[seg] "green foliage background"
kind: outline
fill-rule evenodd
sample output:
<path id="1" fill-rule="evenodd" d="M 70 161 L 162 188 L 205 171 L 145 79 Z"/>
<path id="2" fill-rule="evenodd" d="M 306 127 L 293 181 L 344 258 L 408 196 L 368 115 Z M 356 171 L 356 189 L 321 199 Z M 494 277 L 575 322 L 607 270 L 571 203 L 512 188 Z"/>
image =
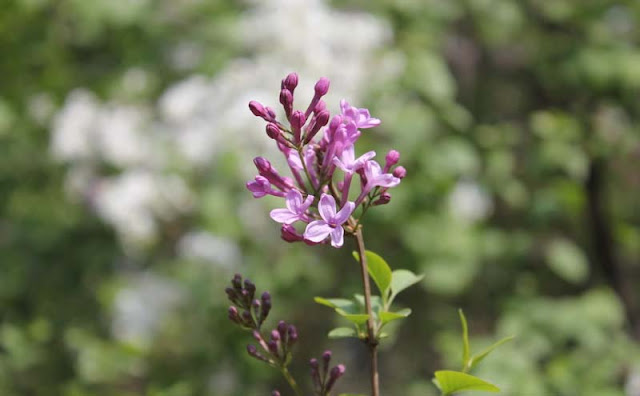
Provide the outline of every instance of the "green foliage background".
<path id="1" fill-rule="evenodd" d="M 481 367 L 478 375 L 500 385 L 504 395 L 637 396 L 639 391 L 624 390 L 640 372 L 640 80 L 640 4 L 636 1 L 590 0 L 400 0 L 353 0 L 331 4 L 339 10 L 369 12 L 389 22 L 394 38 L 377 56 L 381 58 L 402 54 L 406 62 L 401 75 L 388 81 L 370 81 L 364 103 L 384 124 L 363 138 L 365 149 L 398 148 L 408 174 L 388 206 L 372 211 L 365 224 L 367 247 L 385 257 L 393 268 L 407 268 L 427 276 L 421 284 L 398 299 L 414 313 L 395 332 L 380 356 L 384 395 L 436 395 L 430 380 L 434 369 L 458 368 L 460 349 L 456 308 L 464 308 L 476 346 L 515 333 L 516 340 L 498 349 Z M 347 249 L 312 248 L 280 242 L 275 224 L 271 235 L 256 235 L 238 217 L 237 197 L 246 195 L 240 171 L 257 153 L 238 152 L 217 160 L 213 169 L 191 180 L 198 194 L 195 212 L 170 229 L 197 226 L 233 239 L 242 250 L 241 266 L 206 266 L 177 256 L 171 231 L 133 256 L 122 246 L 111 228 L 64 192 L 65 167 L 49 156 L 50 120 L 41 122 L 29 112 L 32 96 L 45 93 L 57 110 L 73 88 L 86 87 L 105 99 L 120 95 L 122 75 L 132 67 L 143 67 L 150 77 L 148 87 L 130 100 L 153 104 L 166 87 L 194 72 L 214 76 L 232 57 L 248 56 L 229 28 L 250 4 L 220 0 L 194 1 L 146 0 L 127 3 L 98 0 L 7 0 L 0 11 L 0 313 L 0 395 L 266 395 L 275 387 L 286 390 L 278 376 L 245 355 L 246 336 L 228 324 L 223 287 L 234 272 L 242 272 L 273 294 L 273 318 L 284 318 L 298 325 L 301 336 L 295 373 L 306 378 L 306 362 L 325 348 L 333 348 L 349 370 L 339 390 L 366 392 L 366 353 L 357 342 L 327 340 L 325 334 L 336 324 L 330 311 L 314 305 L 313 296 L 338 296 L 358 292 L 358 270 Z M 131 273 L 143 271 L 170 279 L 184 292 L 182 302 L 163 319 L 159 329 L 144 347 L 120 341 L 111 332 L 114 298 Z M 472 222 L 457 215 L 449 198 L 460 182 L 473 182 L 490 201 L 488 215 Z M 208 49 L 194 68 L 184 71 L 171 66 L 166 54 L 178 41 L 188 41 Z"/>

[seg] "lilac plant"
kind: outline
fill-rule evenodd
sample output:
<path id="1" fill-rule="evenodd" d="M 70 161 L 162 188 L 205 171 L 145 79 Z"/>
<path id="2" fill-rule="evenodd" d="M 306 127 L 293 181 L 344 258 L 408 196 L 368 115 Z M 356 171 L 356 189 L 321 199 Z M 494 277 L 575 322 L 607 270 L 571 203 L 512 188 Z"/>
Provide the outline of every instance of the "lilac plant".
<path id="1" fill-rule="evenodd" d="M 336 313 L 351 323 L 351 327 L 336 328 L 329 333 L 329 338 L 358 337 L 369 348 L 371 372 L 370 380 L 372 396 L 379 396 L 378 361 L 377 352 L 378 344 L 387 335 L 382 331 L 388 323 L 409 316 L 411 309 L 392 310 L 392 303 L 398 294 L 423 278 L 405 269 L 392 270 L 383 258 L 365 248 L 362 219 L 371 207 L 388 204 L 391 200 L 391 189 L 398 186 L 407 173 L 404 167 L 398 165 L 401 153 L 392 149 L 386 154 L 383 166 L 375 160 L 376 152 L 372 150 L 357 156 L 356 144 L 363 130 L 380 125 L 381 121 L 373 117 L 367 109 L 354 107 L 343 99 L 340 103 L 340 113 L 331 117 L 323 98 L 329 90 L 330 81 L 323 77 L 316 82 L 312 100 L 300 110 L 294 106 L 294 93 L 299 81 L 296 73 L 290 73 L 281 83 L 279 101 L 283 108 L 285 118 L 278 118 L 274 109 L 254 101 L 249 102 L 250 112 L 266 121 L 265 131 L 268 137 L 274 140 L 289 169 L 290 176 L 282 174 L 266 159 L 260 156 L 253 160 L 259 174 L 245 185 L 256 199 L 269 195 L 284 199 L 283 207 L 270 211 L 270 217 L 281 226 L 281 236 L 287 243 L 303 242 L 309 245 L 329 244 L 336 249 L 344 246 L 345 236 L 355 239 L 354 256 L 359 264 L 364 294 L 355 294 L 353 299 L 315 297 L 316 302 L 334 309 Z M 268 293 L 254 300 L 255 286 L 247 281 L 242 285 L 238 274 L 226 292 L 234 305 L 229 310 L 230 320 L 251 332 L 258 345 L 249 345 L 246 350 L 253 357 L 279 369 L 297 394 L 302 394 L 287 368 L 291 360 L 291 350 L 297 339 L 296 328 L 282 321 L 266 337 L 260 329 L 271 307 L 271 300 Z M 494 386 L 468 374 L 471 363 L 466 353 L 462 372 L 438 371 L 434 381 L 444 395 L 464 390 L 494 390 Z M 331 354 L 328 350 L 322 356 L 322 366 L 315 358 L 310 361 L 314 395 L 328 396 L 337 379 L 345 373 L 343 364 L 329 369 Z M 465 333 L 463 343 L 468 353 L 466 322 L 461 314 Z M 373 295 L 369 278 L 374 281 L 380 295 Z"/>

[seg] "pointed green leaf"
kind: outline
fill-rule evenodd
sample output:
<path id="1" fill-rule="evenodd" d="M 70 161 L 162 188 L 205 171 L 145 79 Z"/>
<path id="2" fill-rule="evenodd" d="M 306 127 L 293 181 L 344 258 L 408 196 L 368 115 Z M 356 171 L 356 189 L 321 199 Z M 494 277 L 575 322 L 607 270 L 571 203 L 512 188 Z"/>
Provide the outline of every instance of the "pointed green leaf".
<path id="1" fill-rule="evenodd" d="M 408 317 L 411 313 L 411 309 L 407 308 L 406 308 L 396 312 L 380 312 L 379 315 L 381 321 L 383 325 L 392 321 L 399 319 Z"/>
<path id="2" fill-rule="evenodd" d="M 374 314 L 375 314 L 383 309 L 382 304 L 381 298 L 378 296 L 373 295 L 375 296 L 371 296 L 371 300 L 372 310 Z M 365 309 L 365 303 L 364 296 L 360 294 L 354 294 L 354 298 L 355 300 L 359 305 L 362 309 L 363 313 Z"/>
<path id="3" fill-rule="evenodd" d="M 412 272 L 408 270 L 403 269 L 399 269 L 392 272 L 391 286 L 391 293 L 390 302 L 402 291 L 415 284 L 419 282 L 423 279 L 424 275 L 416 275 Z"/>
<path id="4" fill-rule="evenodd" d="M 392 277 L 391 269 L 385 260 L 374 252 L 369 251 L 365 251 L 366 260 L 369 274 L 376 284 L 382 296 L 386 296 L 389 287 L 391 283 Z M 354 251 L 353 255 L 356 260 L 359 261 L 359 254 Z"/>
<path id="5" fill-rule="evenodd" d="M 328 338 L 333 339 L 352 337 L 358 337 L 356 330 L 353 328 L 344 327 L 341 327 L 333 329 L 328 333 Z"/>
<path id="6" fill-rule="evenodd" d="M 334 298 L 330 299 L 319 297 L 314 297 L 314 301 L 319 304 L 327 306 L 333 308 L 341 308 L 343 309 L 352 305 L 354 305 L 353 301 L 346 299 L 338 298 Z"/>
<path id="7" fill-rule="evenodd" d="M 515 336 L 510 336 L 504 338 L 487 348 L 482 352 L 478 354 L 471 358 L 470 365 L 469 369 L 470 368 L 472 368 L 476 365 L 495 349 L 501 345 L 513 339 L 514 337 Z"/>
<path id="8" fill-rule="evenodd" d="M 500 392 L 499 388 L 492 384 L 481 379 L 465 373 L 453 371 L 444 370 L 435 372 L 435 382 L 436 384 L 442 392 L 444 396 L 450 395 L 456 392 L 473 391 Z"/>
<path id="9" fill-rule="evenodd" d="M 466 319 L 462 309 L 459 309 L 458 311 L 462 327 L 463 352 L 462 365 L 464 372 L 468 371 L 471 367 L 470 366 L 470 348 L 468 334 L 468 327 Z"/>
<path id="10" fill-rule="evenodd" d="M 335 311 L 340 315 L 353 323 L 358 324 L 362 324 L 366 323 L 368 319 L 368 315 L 366 314 L 355 314 L 349 313 L 340 308 L 336 308 Z"/>

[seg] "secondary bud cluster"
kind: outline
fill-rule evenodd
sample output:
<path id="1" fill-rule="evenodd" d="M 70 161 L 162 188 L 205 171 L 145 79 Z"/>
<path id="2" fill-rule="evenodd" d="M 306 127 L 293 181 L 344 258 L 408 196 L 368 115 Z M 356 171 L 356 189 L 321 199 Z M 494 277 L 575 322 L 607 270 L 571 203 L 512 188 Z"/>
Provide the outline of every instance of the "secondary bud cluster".
<path id="1" fill-rule="evenodd" d="M 229 299 L 233 305 L 229 307 L 228 316 L 231 321 L 246 329 L 255 329 L 259 330 L 266 319 L 271 309 L 271 297 L 269 293 L 265 291 L 259 298 L 255 298 L 256 292 L 256 287 L 250 280 L 246 279 L 243 281 L 241 275 L 237 274 L 231 280 L 232 287 L 227 287 L 225 291 Z"/>
<path id="2" fill-rule="evenodd" d="M 376 154 L 373 150 L 355 158 L 355 144 L 361 134 L 361 130 L 374 127 L 380 124 L 380 120 L 372 117 L 367 109 L 354 107 L 344 100 L 340 101 L 340 114 L 331 117 L 322 98 L 328 93 L 330 81 L 323 77 L 315 84 L 313 97 L 304 111 L 295 108 L 294 91 L 298 84 L 298 74 L 291 73 L 281 81 L 279 101 L 284 110 L 286 121 L 278 121 L 274 110 L 255 101 L 249 103 L 250 111 L 267 122 L 266 135 L 274 140 L 287 162 L 292 178 L 282 176 L 265 158 L 257 157 L 254 161 L 259 174 L 246 185 L 256 199 L 268 195 L 285 198 L 286 208 L 273 210 L 271 214 L 272 219 L 282 224 L 281 236 L 287 242 L 303 241 L 308 244 L 329 243 L 336 248 L 343 245 L 344 232 L 354 232 L 353 225 L 360 223 L 354 210 L 361 208 L 360 217 L 368 207 L 388 204 L 392 198 L 387 189 L 397 186 L 406 175 L 406 170 L 401 166 L 396 166 L 400 157 L 400 153 L 393 149 L 386 155 L 384 167 L 374 160 Z M 350 191 L 353 177 L 358 177 L 360 190 L 357 195 Z M 298 230 L 293 224 L 300 225 Z"/>
<path id="3" fill-rule="evenodd" d="M 261 348 L 261 352 L 255 345 L 248 345 L 247 350 L 250 356 L 278 367 L 285 367 L 291 359 L 291 352 L 298 339 L 297 329 L 292 325 L 281 320 L 275 329 L 270 332 L 268 337 L 264 337 L 259 331 L 255 330 L 251 333 Z"/>
<path id="4" fill-rule="evenodd" d="M 310 360 L 312 382 L 314 387 L 314 395 L 321 396 L 325 396 L 329 394 L 338 379 L 346 372 L 345 365 L 339 364 L 329 369 L 330 362 L 332 355 L 331 351 L 326 350 L 323 354 L 321 359 L 321 363 L 315 358 Z"/>

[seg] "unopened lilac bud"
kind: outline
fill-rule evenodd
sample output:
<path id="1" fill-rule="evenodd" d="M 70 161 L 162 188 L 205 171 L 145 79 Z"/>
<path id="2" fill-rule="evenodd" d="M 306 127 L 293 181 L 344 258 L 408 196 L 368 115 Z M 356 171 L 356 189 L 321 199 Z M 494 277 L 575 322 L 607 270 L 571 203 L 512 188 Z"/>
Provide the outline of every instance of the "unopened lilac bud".
<path id="1" fill-rule="evenodd" d="M 333 130 L 335 131 L 342 123 L 342 117 L 339 115 L 335 115 L 331 120 L 330 124 L 329 125 L 329 129 Z"/>
<path id="2" fill-rule="evenodd" d="M 293 96 L 291 92 L 287 89 L 286 88 L 281 90 L 279 98 L 280 102 L 283 106 L 287 119 L 291 118 L 291 114 L 293 106 Z"/>
<path id="3" fill-rule="evenodd" d="M 248 296 L 250 301 L 253 300 L 254 295 L 256 290 L 256 288 L 255 284 L 248 279 L 245 279 L 244 284 L 244 289 L 248 292 Z"/>
<path id="4" fill-rule="evenodd" d="M 255 157 L 253 161 L 260 174 L 267 173 L 271 171 L 272 167 L 270 162 L 266 159 L 262 157 Z"/>
<path id="5" fill-rule="evenodd" d="M 292 225 L 284 224 L 281 228 L 281 238 L 287 242 L 296 242 L 304 240 L 304 237 L 298 233 L 294 227 Z"/>
<path id="6" fill-rule="evenodd" d="M 322 390 L 322 381 L 320 377 L 319 369 L 319 365 L 317 359 L 313 358 L 312 358 L 309 363 L 311 367 L 311 373 L 312 381 L 314 385 L 314 387 L 318 393 Z"/>
<path id="7" fill-rule="evenodd" d="M 271 396 L 281 396 L 280 392 L 277 390 L 273 390 L 271 394 Z"/>
<path id="8" fill-rule="evenodd" d="M 248 346 L 247 344 L 247 351 L 250 356 L 262 361 L 267 362 L 268 362 L 268 359 L 266 358 L 258 352 L 257 348 L 253 345 L 249 344 Z"/>
<path id="9" fill-rule="evenodd" d="M 258 330 L 254 330 L 252 333 L 253 338 L 257 341 L 260 342 L 262 342 L 262 337 L 259 331 Z"/>
<path id="10" fill-rule="evenodd" d="M 266 130 L 267 136 L 271 138 L 272 139 L 278 140 L 281 134 L 281 132 L 277 125 L 273 123 L 269 123 L 268 125 L 267 123 Z"/>
<path id="11" fill-rule="evenodd" d="M 383 171 L 384 173 L 388 173 L 388 172 L 391 168 L 393 166 L 398 163 L 400 157 L 400 153 L 398 151 L 394 150 L 390 150 L 387 154 L 385 158 L 386 162 Z"/>
<path id="12" fill-rule="evenodd" d="M 316 358 L 312 358 L 309 363 L 312 369 L 318 369 L 319 365 L 317 360 Z"/>
<path id="13" fill-rule="evenodd" d="M 293 93 L 298 84 L 298 76 L 295 72 L 287 75 L 283 81 L 283 88 L 287 89 Z"/>
<path id="14" fill-rule="evenodd" d="M 288 345 L 291 346 L 295 344 L 298 338 L 298 335 L 297 330 L 294 325 L 289 325 L 287 332 L 288 337 L 287 342 L 288 340 Z"/>
<path id="15" fill-rule="evenodd" d="M 277 341 L 270 340 L 272 341 L 268 341 L 267 344 L 268 350 L 273 354 L 271 355 L 278 356 L 279 354 L 278 345 Z"/>
<path id="16" fill-rule="evenodd" d="M 300 111 L 294 111 L 291 116 L 291 121 L 290 119 L 291 126 L 294 136 L 294 143 L 298 144 L 301 140 L 301 129 L 303 125 L 304 125 L 306 121 L 306 117 L 304 113 Z"/>
<path id="17" fill-rule="evenodd" d="M 232 306 L 228 308 L 228 317 L 232 322 L 236 323 L 240 323 L 240 319 L 238 311 L 236 307 Z"/>
<path id="18" fill-rule="evenodd" d="M 259 300 L 258 299 L 254 299 L 252 302 L 251 306 L 253 311 L 254 317 L 259 318 L 260 316 L 260 310 L 261 304 Z"/>
<path id="19" fill-rule="evenodd" d="M 328 372 L 328 369 L 330 361 L 332 356 L 332 352 L 330 350 L 326 350 L 322 355 L 323 371 L 324 373 Z"/>
<path id="20" fill-rule="evenodd" d="M 276 115 L 275 111 L 271 108 L 267 106 L 266 108 L 265 106 L 265 110 L 267 114 L 269 119 L 266 121 L 274 121 L 276 117 Z"/>
<path id="21" fill-rule="evenodd" d="M 281 337 L 281 339 L 284 339 L 286 337 L 287 331 L 288 326 L 287 325 L 282 319 L 278 324 L 277 329 Z"/>
<path id="22" fill-rule="evenodd" d="M 234 288 L 234 289 L 238 290 L 242 289 L 242 276 L 239 274 L 235 274 L 231 281 L 232 285 Z"/>
<path id="23" fill-rule="evenodd" d="M 268 113 L 262 104 L 256 101 L 250 101 L 249 104 L 249 108 L 252 113 L 256 116 L 263 118 L 267 118 L 268 117 Z"/>
<path id="24" fill-rule="evenodd" d="M 337 380 L 338 379 L 344 374 L 346 370 L 344 365 L 340 364 L 331 369 L 329 378 L 326 384 L 325 391 L 328 392 L 331 390 Z"/>
<path id="25" fill-rule="evenodd" d="M 225 293 L 227 294 L 228 298 L 232 303 L 236 303 L 237 299 L 237 296 L 235 290 L 230 287 L 226 287 L 228 288 L 225 288 Z"/>
<path id="26" fill-rule="evenodd" d="M 272 306 L 271 299 L 271 297 L 269 293 L 265 291 L 262 295 L 261 300 L 261 306 L 262 304 L 260 315 L 260 325 L 267 318 Z"/>
<path id="27" fill-rule="evenodd" d="M 399 178 L 399 179 L 403 179 L 406 175 L 406 170 L 403 166 L 399 166 L 395 168 L 392 174 L 394 175 L 392 176 Z"/>
<path id="28" fill-rule="evenodd" d="M 277 330 L 272 330 L 271 333 L 271 340 L 275 341 L 279 341 L 281 339 L 280 334 Z"/>
<path id="29" fill-rule="evenodd" d="M 326 104 L 323 100 L 319 100 L 315 106 L 313 110 L 313 112 L 317 114 L 318 113 L 326 109 Z"/>
<path id="30" fill-rule="evenodd" d="M 374 206 L 384 205 L 389 203 L 391 199 L 391 197 L 390 193 L 386 192 L 382 192 L 384 193 L 381 193 L 378 199 L 371 204 Z"/>
<path id="31" fill-rule="evenodd" d="M 316 114 L 316 115 L 313 119 L 311 128 L 308 131 L 306 135 L 304 140 L 305 144 L 310 142 L 320 129 L 328 123 L 330 115 L 329 111 L 323 110 Z"/>
<path id="32" fill-rule="evenodd" d="M 323 96 L 326 95 L 329 89 L 330 84 L 330 80 L 325 77 L 321 77 L 318 81 L 314 86 L 315 94 L 319 96 Z"/>
<path id="33" fill-rule="evenodd" d="M 253 327 L 253 320 L 252 316 L 250 312 L 246 310 L 244 310 L 241 315 L 242 320 L 244 324 L 248 327 Z"/>

